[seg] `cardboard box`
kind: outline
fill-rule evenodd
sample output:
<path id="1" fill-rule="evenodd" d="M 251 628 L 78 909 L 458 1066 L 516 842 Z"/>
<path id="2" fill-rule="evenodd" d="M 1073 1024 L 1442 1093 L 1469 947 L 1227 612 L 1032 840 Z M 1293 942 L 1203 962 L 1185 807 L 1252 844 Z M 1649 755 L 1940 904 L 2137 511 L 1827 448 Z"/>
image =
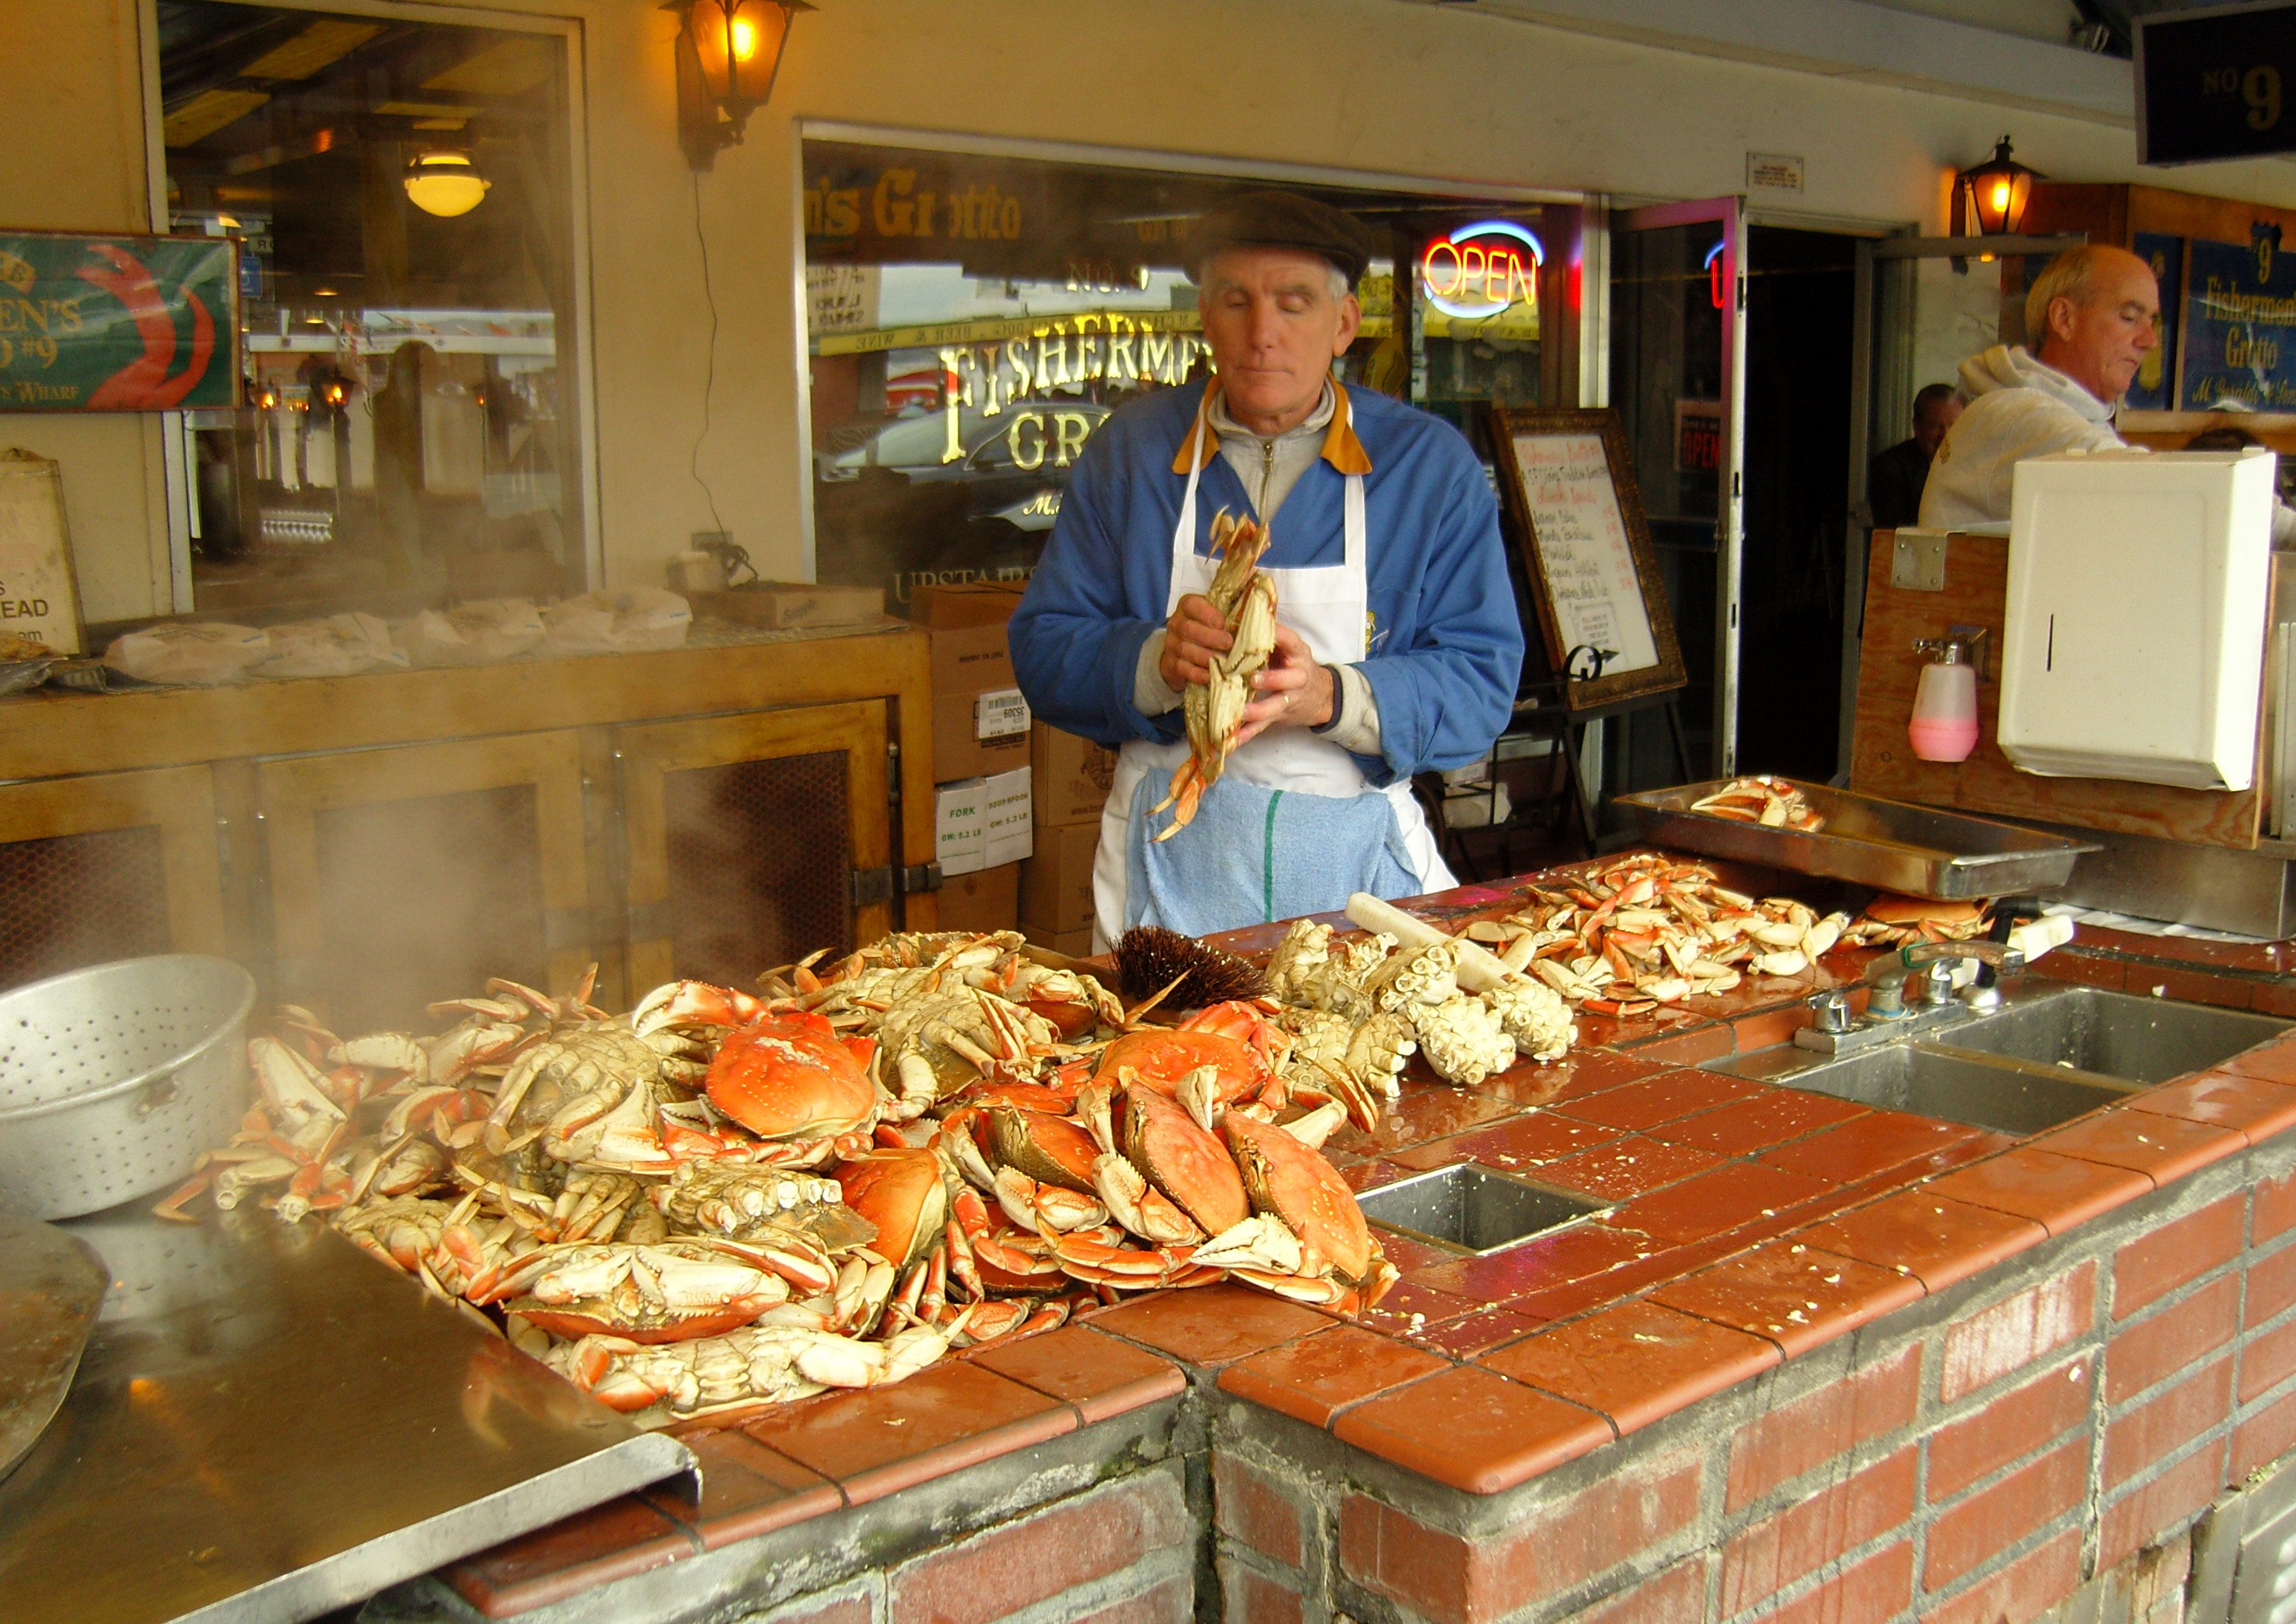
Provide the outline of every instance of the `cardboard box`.
<path id="1" fill-rule="evenodd" d="M 935 859 L 946 878 L 972 873 L 986 867 L 987 785 L 985 779 L 972 778 L 935 787 Z"/>
<path id="2" fill-rule="evenodd" d="M 1031 798 L 1031 768 L 1025 766 L 988 776 L 985 782 L 984 803 L 985 817 L 984 862 L 991 865 L 1019 862 L 1031 855 L 1033 823 Z"/>
<path id="3" fill-rule="evenodd" d="M 921 586 L 914 589 L 909 603 L 909 618 L 914 625 L 933 631 L 987 626 L 1003 626 L 1015 610 L 1025 589 L 1025 581 L 1005 582 L 971 582 L 944 586 Z"/>
<path id="4" fill-rule="evenodd" d="M 938 892 L 940 930 L 982 933 L 1016 929 L 1018 915 L 1019 864 L 1007 862 L 946 881 Z"/>
<path id="5" fill-rule="evenodd" d="M 1086 958 L 1091 955 L 1092 932 L 1090 928 L 1071 931 L 1055 933 L 1042 931 L 1033 927 L 1024 927 L 1024 935 L 1032 945 L 1073 958 Z"/>
<path id="6" fill-rule="evenodd" d="M 866 624 L 885 617 L 884 591 L 882 587 L 760 581 L 729 589 L 687 593 L 694 616 L 712 615 L 742 624 L 779 628 Z"/>
<path id="7" fill-rule="evenodd" d="M 933 701 L 933 776 L 941 782 L 1002 773 L 1027 763 L 1029 718 L 1012 668 L 1005 626 L 1021 595 L 1019 583 L 971 583 L 960 586 L 917 588 L 910 604 L 912 622 L 928 630 L 931 640 L 930 665 Z"/>
<path id="8" fill-rule="evenodd" d="M 1100 833 L 1097 824 L 1071 825 L 1043 831 L 1033 855 L 1021 866 L 1021 914 L 1028 927 L 1054 936 L 1089 929 L 1094 923 L 1093 869 Z"/>
<path id="9" fill-rule="evenodd" d="M 1032 771 L 1035 821 L 1040 829 L 1099 823 L 1112 782 L 1118 752 L 1037 721 L 1031 729 L 1030 763 Z"/>

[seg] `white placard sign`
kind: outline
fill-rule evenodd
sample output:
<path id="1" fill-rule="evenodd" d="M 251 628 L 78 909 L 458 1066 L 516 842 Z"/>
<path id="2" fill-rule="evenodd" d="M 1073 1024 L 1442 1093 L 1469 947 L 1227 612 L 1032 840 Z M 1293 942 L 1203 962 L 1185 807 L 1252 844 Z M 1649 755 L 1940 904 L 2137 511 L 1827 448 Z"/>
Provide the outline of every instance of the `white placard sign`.
<path id="1" fill-rule="evenodd" d="M 81 627 L 58 464 L 18 448 L 0 452 L 0 637 L 36 638 L 61 654 L 81 652 Z"/>
<path id="2" fill-rule="evenodd" d="M 1602 668 L 1605 677 L 1651 668 L 1660 663 L 1625 523 L 1614 488 L 1602 437 L 1597 433 L 1525 434 L 1512 437 L 1543 573 L 1564 650 L 1585 644 L 1618 651 Z"/>

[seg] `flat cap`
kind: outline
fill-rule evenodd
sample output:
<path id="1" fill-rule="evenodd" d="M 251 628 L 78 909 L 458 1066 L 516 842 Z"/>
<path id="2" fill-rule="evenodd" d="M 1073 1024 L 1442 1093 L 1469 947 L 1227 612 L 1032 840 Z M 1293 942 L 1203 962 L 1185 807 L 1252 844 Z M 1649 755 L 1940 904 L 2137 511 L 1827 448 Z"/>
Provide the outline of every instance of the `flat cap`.
<path id="1" fill-rule="evenodd" d="M 1186 242 L 1188 268 L 1200 276 L 1204 262 L 1214 253 L 1230 247 L 1271 247 L 1305 251 L 1322 256 L 1343 274 L 1351 285 L 1362 277 L 1373 255 L 1374 238 L 1356 217 L 1312 198 L 1284 191 L 1265 190 L 1234 194 L 1209 209 L 1197 221 Z"/>

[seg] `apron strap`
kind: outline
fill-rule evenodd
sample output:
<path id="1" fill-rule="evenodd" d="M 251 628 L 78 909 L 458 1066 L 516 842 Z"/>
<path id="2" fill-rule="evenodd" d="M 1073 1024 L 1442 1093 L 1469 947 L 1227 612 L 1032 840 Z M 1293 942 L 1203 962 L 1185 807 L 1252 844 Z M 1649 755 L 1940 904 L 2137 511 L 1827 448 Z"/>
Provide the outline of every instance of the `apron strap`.
<path id="1" fill-rule="evenodd" d="M 1191 455 L 1189 471 L 1173 538 L 1167 607 L 1168 618 L 1177 607 L 1180 597 L 1184 595 L 1182 569 L 1194 553 L 1196 499 L 1201 472 L 1205 462 L 1205 443 L 1208 434 L 1208 409 L 1211 383 L 1208 381 L 1190 432 Z"/>

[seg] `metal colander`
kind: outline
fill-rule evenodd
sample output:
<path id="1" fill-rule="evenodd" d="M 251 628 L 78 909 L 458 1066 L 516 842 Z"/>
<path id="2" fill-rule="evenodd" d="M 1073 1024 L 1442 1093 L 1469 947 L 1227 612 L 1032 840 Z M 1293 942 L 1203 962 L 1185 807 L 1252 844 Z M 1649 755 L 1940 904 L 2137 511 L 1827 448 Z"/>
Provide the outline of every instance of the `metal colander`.
<path id="1" fill-rule="evenodd" d="M 257 994 L 253 978 L 235 963 L 203 956 L 169 955 L 107 964 L 57 976 L 0 996 L 0 1205 L 40 1218 L 60 1218 L 95 1211 L 163 1188 L 187 1176 L 199 1152 L 226 1141 L 246 1105 L 249 1079 L 243 1030 Z"/>

